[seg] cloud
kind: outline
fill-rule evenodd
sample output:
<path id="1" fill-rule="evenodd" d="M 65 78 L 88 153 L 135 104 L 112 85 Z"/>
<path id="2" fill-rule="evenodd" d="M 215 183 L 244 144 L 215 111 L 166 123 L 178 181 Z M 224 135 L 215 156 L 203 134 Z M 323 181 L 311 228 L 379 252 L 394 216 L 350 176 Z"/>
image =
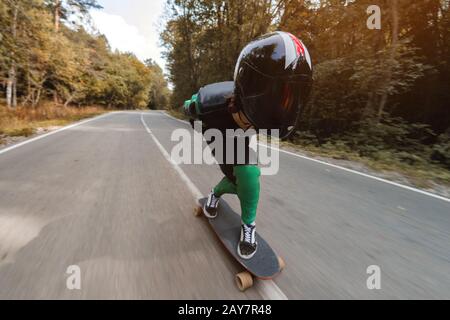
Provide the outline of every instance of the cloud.
<path id="1" fill-rule="evenodd" d="M 106 36 L 113 50 L 118 50 L 122 52 L 133 52 L 142 62 L 146 59 L 151 58 L 158 62 L 162 66 L 164 65 L 164 61 L 160 57 L 161 53 L 158 47 L 158 34 L 156 33 L 147 37 L 140 33 L 139 29 L 135 26 L 128 24 L 123 17 L 96 10 L 94 10 L 90 13 L 94 23 L 100 32 Z"/>

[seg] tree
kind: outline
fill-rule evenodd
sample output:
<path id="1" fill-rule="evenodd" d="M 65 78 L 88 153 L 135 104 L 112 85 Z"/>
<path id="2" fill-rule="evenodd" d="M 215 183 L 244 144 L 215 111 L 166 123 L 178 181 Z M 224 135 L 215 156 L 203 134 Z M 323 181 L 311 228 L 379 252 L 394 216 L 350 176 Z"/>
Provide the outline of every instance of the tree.
<path id="1" fill-rule="evenodd" d="M 212 82 L 223 81 L 232 79 L 236 61 L 244 45 L 256 37 L 267 32 L 276 18 L 280 15 L 279 1 L 259 0 L 228 0 L 224 1 L 210 0 L 174 0 L 168 2 L 167 8 L 170 14 L 164 30 L 161 35 L 162 42 L 166 50 L 165 55 L 169 72 L 169 77 L 174 86 L 172 105 L 179 106 L 184 100 L 188 98 L 202 86 Z"/>
<path id="2" fill-rule="evenodd" d="M 10 62 L 10 66 L 8 74 L 7 87 L 6 99 L 8 107 L 17 107 L 17 87 L 16 66 L 16 62 L 14 58 Z M 10 28 L 12 42 L 15 44 L 17 39 L 17 23 L 18 13 L 19 9 L 18 4 L 13 4 L 11 9 L 12 13 L 11 25 Z"/>
<path id="3" fill-rule="evenodd" d="M 39 0 L 22 1 L 16 0 L 7 0 L 6 3 L 2 3 L 1 7 L 0 21 L 0 25 L 5 32 L 2 33 L 2 39 L 1 46 L 2 56 L 0 64 L 2 73 L 6 75 L 6 88 L 5 92 L 6 100 L 6 104 L 10 107 L 17 107 L 18 88 L 19 84 L 18 79 L 21 75 L 20 73 L 27 60 L 27 51 L 22 48 L 29 48 L 32 44 L 34 36 L 32 32 L 34 24 L 38 22 L 34 20 L 34 12 L 43 2 Z"/>
<path id="4" fill-rule="evenodd" d="M 151 106 L 166 107 L 169 93 L 161 68 L 155 65 L 147 66 L 131 54 L 113 53 L 104 35 L 87 33 L 81 25 L 77 26 L 69 25 L 68 20 L 74 10 L 88 17 L 88 8 L 97 7 L 96 1 L 5 0 L 0 2 L 0 26 L 2 31 L 0 46 L 0 78 L 4 88 L 4 94 L 7 104 L 13 107 L 17 104 L 38 108 L 41 101 L 46 101 L 52 97 L 58 106 L 98 104 L 111 107 L 133 109 Z M 55 20 L 55 10 L 57 6 L 59 18 Z"/>
<path id="5" fill-rule="evenodd" d="M 98 4 L 97 0 L 45 0 L 47 6 L 52 10 L 53 14 L 54 22 L 54 26 L 55 32 L 59 32 L 61 20 L 66 21 L 72 15 L 78 13 L 83 16 L 87 15 L 88 11 L 92 8 L 101 9 L 102 7 Z"/>
<path id="6" fill-rule="evenodd" d="M 448 51 L 442 40 L 449 32 L 439 27 L 444 24 L 449 5 L 449 0 L 427 0 L 422 2 L 392 1 L 380 0 L 376 1 L 366 0 L 341 1 L 337 0 L 317 1 L 283 1 L 283 16 L 280 21 L 280 28 L 288 30 L 301 38 L 310 50 L 315 66 L 315 81 L 313 98 L 305 111 L 302 123 L 309 128 L 314 127 L 313 123 L 323 126 L 323 122 L 316 117 L 320 114 L 321 120 L 327 120 L 327 131 L 333 128 L 338 132 L 350 128 L 354 122 L 368 116 L 373 118 L 376 124 L 385 113 L 417 121 L 426 121 L 425 112 L 421 113 L 411 112 L 412 108 L 422 109 L 425 104 L 411 101 L 410 95 L 420 96 L 420 100 L 435 100 L 443 93 L 435 95 L 431 93 L 442 86 L 442 81 L 435 81 L 424 91 L 423 81 L 433 79 L 438 70 L 438 66 L 449 59 L 440 54 Z M 383 28 L 379 30 L 369 30 L 365 24 L 367 6 L 378 4 L 382 9 Z M 441 105 L 444 100 L 440 98 L 435 105 Z M 450 124 L 449 117 L 445 117 L 447 124 L 444 128 Z M 337 120 L 346 117 L 348 121 Z M 434 109 L 428 104 L 429 110 Z M 330 126 L 330 121 L 336 123 Z M 439 44 L 439 48 L 432 49 Z"/>
<path id="7" fill-rule="evenodd" d="M 168 108 L 169 104 L 170 92 L 168 88 L 168 84 L 165 78 L 162 70 L 160 66 L 151 59 L 145 61 L 146 66 L 150 71 L 151 83 L 150 87 L 148 107 L 150 109 L 164 109 Z"/>

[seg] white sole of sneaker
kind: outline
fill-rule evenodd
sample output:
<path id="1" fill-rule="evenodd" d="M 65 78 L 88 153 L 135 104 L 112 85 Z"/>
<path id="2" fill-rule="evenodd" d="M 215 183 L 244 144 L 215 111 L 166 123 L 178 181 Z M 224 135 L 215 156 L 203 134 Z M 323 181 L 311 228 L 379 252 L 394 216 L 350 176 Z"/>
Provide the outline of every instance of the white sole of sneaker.
<path id="1" fill-rule="evenodd" d="M 238 243 L 237 250 L 237 252 L 240 258 L 241 258 L 245 260 L 249 260 L 254 257 L 254 256 L 257 252 L 257 248 L 251 255 L 247 256 L 243 256 L 240 251 L 240 247 Z"/>
<path id="2" fill-rule="evenodd" d="M 210 215 L 206 210 L 206 203 L 203 207 L 203 212 L 205 216 L 209 219 L 214 219 L 217 217 L 217 213 L 215 216 Z"/>

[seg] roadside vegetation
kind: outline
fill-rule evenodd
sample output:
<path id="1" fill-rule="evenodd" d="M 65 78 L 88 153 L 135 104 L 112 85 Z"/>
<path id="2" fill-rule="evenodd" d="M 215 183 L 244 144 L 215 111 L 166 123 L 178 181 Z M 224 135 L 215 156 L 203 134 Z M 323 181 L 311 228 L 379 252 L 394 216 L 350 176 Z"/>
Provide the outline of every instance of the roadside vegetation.
<path id="1" fill-rule="evenodd" d="M 143 62 L 130 53 L 121 53 L 111 49 L 106 38 L 95 30 L 90 22 L 89 9 L 100 7 L 96 0 L 8 0 L 0 2 L 0 133 L 3 137 L 31 135 L 38 127 L 61 125 L 102 112 L 106 109 L 146 109 L 167 108 L 170 93 L 161 68 L 150 59 Z"/>
<path id="2" fill-rule="evenodd" d="M 10 109 L 3 105 L 0 105 L 0 145 L 7 142 L 9 137 L 27 137 L 33 135 L 38 131 L 62 126 L 87 118 L 99 115 L 107 111 L 104 107 L 64 107 L 56 106 L 52 103 L 42 104 L 39 108 L 33 109 L 25 107 L 19 107 L 15 109 Z"/>
<path id="3" fill-rule="evenodd" d="M 370 141 L 363 134 L 346 136 L 334 136 L 319 142 L 316 135 L 305 132 L 301 132 L 288 141 L 282 144 L 288 147 L 305 152 L 313 156 L 321 156 L 341 161 L 339 164 L 353 169 L 355 162 L 365 165 L 370 170 L 374 170 L 387 178 L 409 183 L 418 187 L 435 189 L 437 183 L 447 189 L 446 193 L 450 191 L 450 168 L 449 164 L 450 148 L 450 141 L 446 134 L 435 138 L 438 142 L 432 145 L 421 144 L 414 139 L 403 137 L 408 141 L 400 146 L 384 145 L 377 139 L 384 139 L 386 133 L 380 129 L 381 134 Z M 364 138 L 363 142 L 358 139 Z"/>

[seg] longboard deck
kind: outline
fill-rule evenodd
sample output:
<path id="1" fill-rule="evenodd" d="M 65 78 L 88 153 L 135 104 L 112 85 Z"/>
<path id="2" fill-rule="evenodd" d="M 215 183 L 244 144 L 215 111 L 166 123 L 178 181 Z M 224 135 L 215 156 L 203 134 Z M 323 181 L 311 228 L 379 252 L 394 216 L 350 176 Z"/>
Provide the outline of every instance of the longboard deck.
<path id="1" fill-rule="evenodd" d="M 221 198 L 219 205 L 217 218 L 213 219 L 208 219 L 211 226 L 229 252 L 242 266 L 254 276 L 261 279 L 271 279 L 277 275 L 281 270 L 278 257 L 265 240 L 256 232 L 256 237 L 258 244 L 258 248 L 254 257 L 249 260 L 245 260 L 239 257 L 236 251 L 239 242 L 241 225 L 241 217 Z M 203 207 L 207 200 L 208 199 L 204 198 L 199 201 L 199 206 Z"/>

